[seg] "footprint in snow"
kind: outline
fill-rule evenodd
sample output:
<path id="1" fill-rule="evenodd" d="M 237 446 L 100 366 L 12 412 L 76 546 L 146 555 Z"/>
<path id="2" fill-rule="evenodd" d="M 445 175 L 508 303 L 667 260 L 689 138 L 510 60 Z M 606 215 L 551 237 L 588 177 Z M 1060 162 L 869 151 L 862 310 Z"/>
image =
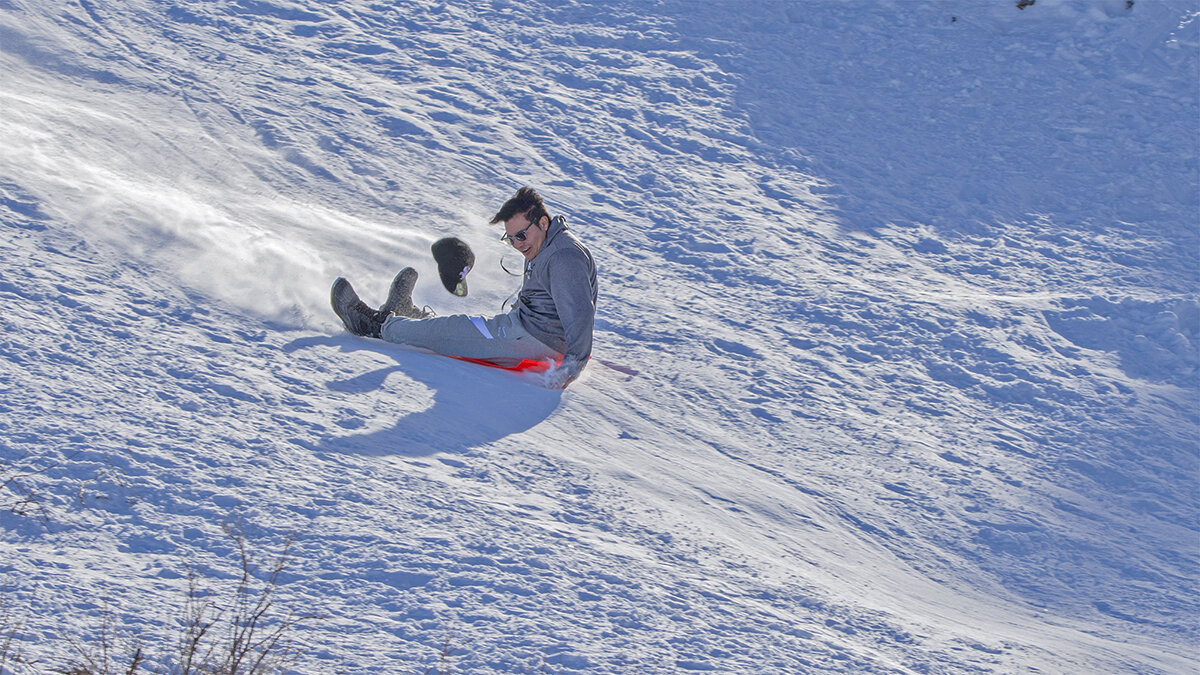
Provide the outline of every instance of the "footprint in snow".
<path id="1" fill-rule="evenodd" d="M 353 410 L 347 409 L 340 409 L 335 424 L 340 427 L 347 429 L 358 429 L 364 427 L 366 423 L 362 416 Z"/>
<path id="2" fill-rule="evenodd" d="M 724 354 L 753 359 L 762 359 L 762 355 L 754 349 L 746 345 L 736 342 L 719 339 L 714 338 L 709 346 L 709 349 L 719 354 Z"/>

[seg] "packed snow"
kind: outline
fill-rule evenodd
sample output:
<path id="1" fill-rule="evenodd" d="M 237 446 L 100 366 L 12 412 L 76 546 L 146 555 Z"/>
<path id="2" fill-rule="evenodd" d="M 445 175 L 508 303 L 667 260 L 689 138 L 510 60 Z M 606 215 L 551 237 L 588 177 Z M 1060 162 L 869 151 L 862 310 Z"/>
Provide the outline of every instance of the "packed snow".
<path id="1" fill-rule="evenodd" d="M 0 0 L 0 672 L 45 673 L 91 662 L 94 672 L 125 672 L 139 646 L 142 672 L 178 672 L 189 612 L 205 601 L 227 631 L 248 552 L 251 598 L 273 594 L 263 625 L 281 630 L 276 666 L 294 673 L 1019 672 L 1190 673 L 1200 659 L 1200 7 L 1194 0 L 643 1 Z M 403 265 L 422 272 L 414 300 L 441 313 L 495 314 L 520 281 L 502 270 L 520 263 L 488 218 L 520 185 L 536 186 L 594 252 L 602 278 L 594 361 L 565 393 L 522 377 L 347 334 L 329 308 L 329 284 L 343 274 L 374 304 Z M 446 235 L 467 240 L 478 258 L 465 299 L 442 289 L 428 246 Z"/>

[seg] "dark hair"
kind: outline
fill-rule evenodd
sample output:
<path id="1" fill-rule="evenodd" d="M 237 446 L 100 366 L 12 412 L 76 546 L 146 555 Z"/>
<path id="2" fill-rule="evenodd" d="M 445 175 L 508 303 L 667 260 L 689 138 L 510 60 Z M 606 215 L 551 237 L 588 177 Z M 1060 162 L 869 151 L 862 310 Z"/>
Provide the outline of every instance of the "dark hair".
<path id="1" fill-rule="evenodd" d="M 548 216 L 542 197 L 534 188 L 526 186 L 521 188 L 509 199 L 503 205 L 490 221 L 491 224 L 507 221 L 517 214 L 524 213 L 529 222 L 538 222 L 544 216 Z"/>

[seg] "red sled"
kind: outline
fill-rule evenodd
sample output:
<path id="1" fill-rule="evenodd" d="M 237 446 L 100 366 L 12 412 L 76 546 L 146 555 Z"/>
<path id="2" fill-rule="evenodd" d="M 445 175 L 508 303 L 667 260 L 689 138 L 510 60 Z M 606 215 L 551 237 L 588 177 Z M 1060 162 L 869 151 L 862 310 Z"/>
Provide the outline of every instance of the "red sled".
<path id="1" fill-rule="evenodd" d="M 509 360 L 511 362 L 499 363 L 482 359 L 458 356 L 446 355 L 455 359 L 493 368 L 517 372 L 526 372 L 537 373 L 546 371 L 560 364 L 558 362 L 541 360 L 524 359 L 519 361 Z"/>

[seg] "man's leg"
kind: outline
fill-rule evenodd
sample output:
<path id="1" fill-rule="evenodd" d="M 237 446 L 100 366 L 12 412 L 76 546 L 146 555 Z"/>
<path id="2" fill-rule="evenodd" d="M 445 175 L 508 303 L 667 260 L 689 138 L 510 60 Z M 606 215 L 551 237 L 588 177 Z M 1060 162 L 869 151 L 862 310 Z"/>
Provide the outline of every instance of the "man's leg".
<path id="1" fill-rule="evenodd" d="M 455 315 L 415 320 L 396 316 L 387 320 L 381 331 L 381 337 L 388 341 L 429 350 L 443 355 L 485 360 L 504 366 L 514 365 L 524 360 L 560 360 L 562 355 L 543 344 L 527 332 L 520 324 L 515 311 L 490 318 Z"/>

